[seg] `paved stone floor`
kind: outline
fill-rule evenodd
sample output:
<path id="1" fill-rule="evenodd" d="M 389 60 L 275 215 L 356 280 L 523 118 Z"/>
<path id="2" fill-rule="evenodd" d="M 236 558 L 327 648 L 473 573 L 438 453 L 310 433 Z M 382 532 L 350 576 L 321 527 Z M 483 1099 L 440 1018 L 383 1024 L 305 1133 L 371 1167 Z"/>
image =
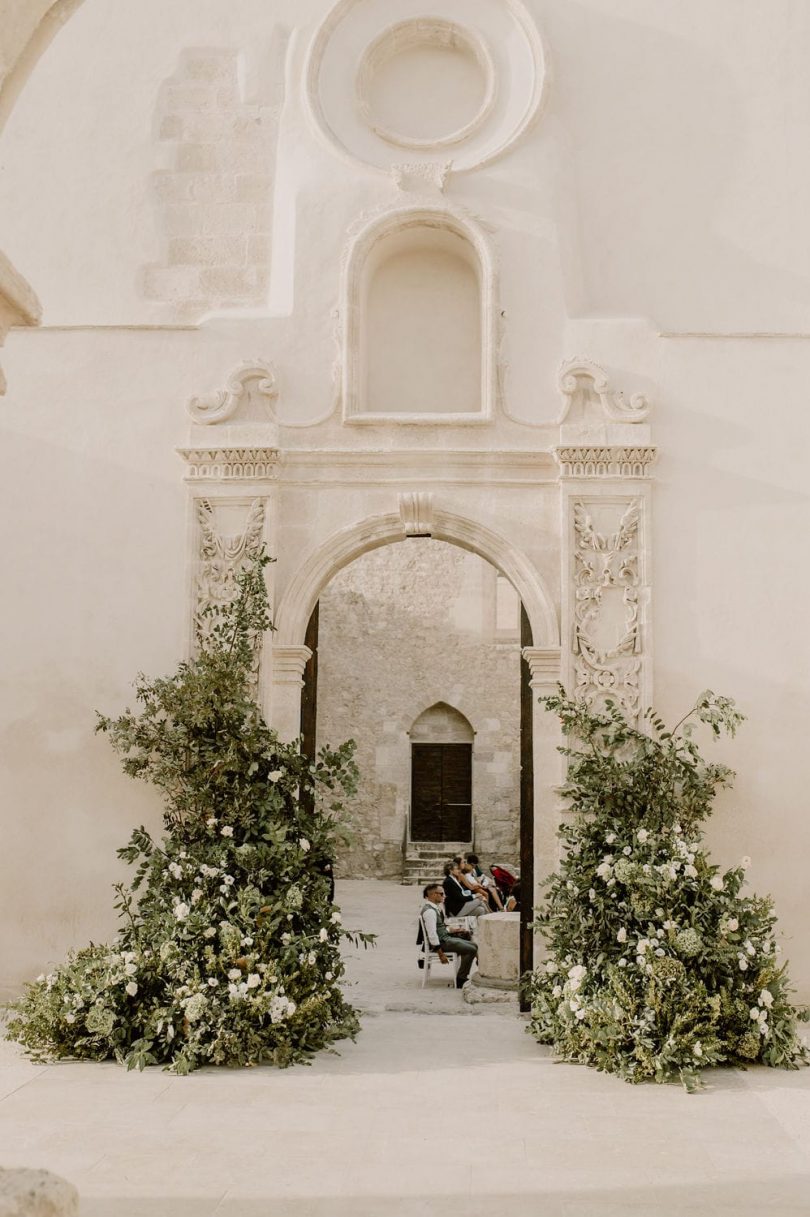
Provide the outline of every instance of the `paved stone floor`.
<path id="1" fill-rule="evenodd" d="M 345 923 L 379 931 L 379 947 L 349 961 L 353 1000 L 367 1011 L 357 1042 L 292 1070 L 204 1071 L 178 1079 L 158 1069 L 129 1075 L 114 1064 L 33 1066 L 11 1044 L 0 1045 L 0 1164 L 46 1168 L 65 1176 L 79 1188 L 83 1217 L 426 1217 L 532 1214 L 538 1217 L 749 1217 L 810 1215 L 810 1072 L 714 1072 L 707 1092 L 689 1097 L 678 1087 L 633 1087 L 584 1068 L 557 1064 L 527 1036 L 520 1017 L 469 1006 L 439 978 L 420 991 L 412 944 L 417 893 L 393 884 L 360 881 L 338 885 Z"/>

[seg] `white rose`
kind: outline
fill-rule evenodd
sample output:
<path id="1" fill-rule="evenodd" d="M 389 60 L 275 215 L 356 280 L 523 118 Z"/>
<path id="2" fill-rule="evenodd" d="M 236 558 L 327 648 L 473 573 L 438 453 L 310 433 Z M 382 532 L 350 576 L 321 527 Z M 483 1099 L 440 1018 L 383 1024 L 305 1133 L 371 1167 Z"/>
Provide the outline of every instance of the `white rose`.
<path id="1" fill-rule="evenodd" d="M 189 913 L 189 906 L 182 901 L 174 906 L 173 911 L 174 917 L 179 921 L 185 920 Z"/>
<path id="2" fill-rule="evenodd" d="M 331 971 L 327 971 L 324 975 L 325 976 L 325 980 L 330 981 L 333 979 L 333 974 Z"/>
<path id="3" fill-rule="evenodd" d="M 272 771 L 268 775 L 268 781 L 272 783 L 276 783 L 280 780 L 283 775 L 283 771 L 277 769 Z"/>
<path id="4" fill-rule="evenodd" d="M 739 926 L 739 920 L 735 917 L 730 917 L 727 923 L 728 931 L 734 932 L 738 930 Z"/>
<path id="5" fill-rule="evenodd" d="M 632 849 L 629 845 L 624 847 L 623 851 L 622 851 L 625 856 L 630 856 L 632 853 Z"/>
<path id="6" fill-rule="evenodd" d="M 774 998 L 769 990 L 765 989 L 759 995 L 759 1001 L 760 1005 L 769 1008 L 773 1005 Z"/>
<path id="7" fill-rule="evenodd" d="M 316 961 L 316 956 L 314 952 L 309 952 L 307 957 L 307 961 L 310 966 L 314 965 Z"/>
<path id="8" fill-rule="evenodd" d="M 558 969 L 557 963 L 553 960 L 548 960 L 545 964 L 545 971 L 549 974 L 554 974 Z"/>
<path id="9" fill-rule="evenodd" d="M 578 1009 L 575 1016 L 577 1020 L 583 1020 L 586 1016 L 586 1011 L 583 1009 Z"/>
<path id="10" fill-rule="evenodd" d="M 192 892 L 191 899 L 193 904 L 198 902 L 202 899 L 203 895 L 203 891 L 199 888 L 195 888 Z"/>
<path id="11" fill-rule="evenodd" d="M 592 887 L 589 891 L 589 901 L 593 903 L 596 899 L 596 891 Z"/>
<path id="12" fill-rule="evenodd" d="M 311 845 L 308 839 L 304 837 L 301 837 L 298 842 L 299 847 L 303 852 L 307 852 L 311 849 Z"/>
<path id="13" fill-rule="evenodd" d="M 711 887 L 716 891 L 723 891 L 724 883 L 722 876 L 718 875 L 713 875 L 710 881 Z"/>
<path id="14" fill-rule="evenodd" d="M 224 837 L 231 838 L 233 837 L 233 827 L 229 825 L 224 825 L 220 830 L 220 835 Z"/>
<path id="15" fill-rule="evenodd" d="M 70 1024 L 75 1022 L 75 1016 L 72 1012 L 65 1015 L 65 1021 Z"/>
<path id="16" fill-rule="evenodd" d="M 330 921 L 334 924 L 341 924 L 342 919 L 340 912 L 334 911 L 331 915 Z"/>
<path id="17" fill-rule="evenodd" d="M 137 965 L 133 962 L 129 962 L 125 964 L 124 971 L 124 975 L 130 976 L 135 975 L 137 971 Z"/>
<path id="18" fill-rule="evenodd" d="M 207 982 L 208 986 L 212 988 L 217 987 L 219 982 L 214 977 L 210 977 Z"/>
<path id="19" fill-rule="evenodd" d="M 621 927 L 617 933 L 616 937 L 618 942 L 623 943 L 627 941 L 627 932 L 625 927 Z"/>
<path id="20" fill-rule="evenodd" d="M 216 826 L 218 820 L 214 816 L 210 816 L 206 822 L 207 826 L 212 828 Z"/>
<path id="21" fill-rule="evenodd" d="M 755 1006 L 749 1009 L 749 1015 L 750 1019 L 756 1021 L 759 1017 L 760 1012 L 758 1007 Z"/>
<path id="22" fill-rule="evenodd" d="M 557 983 L 552 990 L 552 997 L 559 998 L 562 994 L 562 987 Z"/>
<path id="23" fill-rule="evenodd" d="M 572 1012 L 576 1012 L 579 1008 L 580 1004 L 578 998 L 573 998 L 569 1000 L 569 1008 Z"/>
<path id="24" fill-rule="evenodd" d="M 261 976 L 257 973 L 252 973 L 248 975 L 247 982 L 247 988 L 252 989 L 258 987 L 261 981 Z"/>
<path id="25" fill-rule="evenodd" d="M 649 835 L 648 830 L 642 828 L 637 831 L 637 840 L 642 843 L 643 843 L 647 840 Z"/>
<path id="26" fill-rule="evenodd" d="M 768 1020 L 768 1011 L 764 1009 L 759 1012 L 758 1021 L 762 1023 Z"/>
<path id="27" fill-rule="evenodd" d="M 611 872 L 611 865 L 607 862 L 602 862 L 596 869 L 596 874 L 603 879 L 607 879 Z"/>
<path id="28" fill-rule="evenodd" d="M 213 927 L 207 927 L 204 931 L 203 936 L 208 939 L 213 938 L 216 934 L 216 929 Z"/>
<path id="29" fill-rule="evenodd" d="M 748 962 L 743 958 L 739 958 L 739 969 L 742 971 L 746 971 L 748 968 Z"/>
<path id="30" fill-rule="evenodd" d="M 236 981 L 240 980 L 242 974 L 240 968 L 233 968 L 228 971 L 228 979 L 231 981 Z"/>
<path id="31" fill-rule="evenodd" d="M 605 840 L 608 845 L 615 843 L 616 839 L 615 833 L 611 832 L 606 835 Z"/>
<path id="32" fill-rule="evenodd" d="M 327 941 L 328 937 L 328 932 L 326 928 L 322 927 L 319 932 L 319 938 L 321 942 Z"/>
<path id="33" fill-rule="evenodd" d="M 684 874 L 689 877 L 693 878 L 697 878 L 697 871 L 695 867 L 690 863 L 684 866 Z"/>
<path id="34" fill-rule="evenodd" d="M 138 991 L 138 984 L 134 981 L 130 981 L 125 988 L 126 993 L 131 996 L 135 996 Z"/>
<path id="35" fill-rule="evenodd" d="M 627 966 L 627 959 L 623 957 L 621 958 L 620 958 L 618 962 L 618 966 L 623 968 Z"/>
<path id="36" fill-rule="evenodd" d="M 181 866 L 175 862 L 171 862 L 168 867 L 169 870 L 174 877 L 178 879 L 182 877 L 183 872 Z"/>
<path id="37" fill-rule="evenodd" d="M 281 935 L 281 940 L 284 945 L 289 945 L 292 940 L 292 936 L 286 932 Z"/>
<path id="38" fill-rule="evenodd" d="M 693 1051 L 694 1055 L 699 1058 L 702 1057 L 703 1053 L 702 1045 L 697 1041 L 694 1046 Z"/>

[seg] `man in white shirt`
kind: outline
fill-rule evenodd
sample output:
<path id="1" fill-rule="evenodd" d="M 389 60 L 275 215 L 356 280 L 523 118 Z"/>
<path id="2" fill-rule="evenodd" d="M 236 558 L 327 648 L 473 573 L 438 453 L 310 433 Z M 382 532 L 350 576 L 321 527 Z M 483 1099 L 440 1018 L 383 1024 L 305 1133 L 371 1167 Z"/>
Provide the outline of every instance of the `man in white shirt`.
<path id="1" fill-rule="evenodd" d="M 420 913 L 427 933 L 430 950 L 436 952 L 441 963 L 445 964 L 449 962 L 446 951 L 456 953 L 461 960 L 456 980 L 456 987 L 461 989 L 468 978 L 472 963 L 477 955 L 477 946 L 471 941 L 450 934 L 446 926 L 443 908 L 444 893 L 441 885 L 436 883 L 426 885 L 423 891 L 424 904 Z"/>

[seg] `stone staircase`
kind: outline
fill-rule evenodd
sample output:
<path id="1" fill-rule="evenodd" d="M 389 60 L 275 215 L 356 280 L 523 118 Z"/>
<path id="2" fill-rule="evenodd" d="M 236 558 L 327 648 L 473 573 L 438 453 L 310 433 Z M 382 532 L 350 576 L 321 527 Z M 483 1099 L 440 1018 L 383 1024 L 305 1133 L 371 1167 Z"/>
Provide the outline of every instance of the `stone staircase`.
<path id="1" fill-rule="evenodd" d="M 443 864 L 455 855 L 472 850 L 472 844 L 468 842 L 424 842 L 412 841 L 407 844 L 403 868 L 402 885 L 424 884 L 434 880 L 440 882 L 443 878 Z"/>

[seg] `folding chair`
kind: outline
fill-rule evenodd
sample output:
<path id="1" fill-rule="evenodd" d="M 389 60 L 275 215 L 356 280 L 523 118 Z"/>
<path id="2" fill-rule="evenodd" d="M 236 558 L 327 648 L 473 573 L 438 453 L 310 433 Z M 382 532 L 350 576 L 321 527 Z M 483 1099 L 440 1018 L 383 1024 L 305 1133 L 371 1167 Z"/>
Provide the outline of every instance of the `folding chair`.
<path id="1" fill-rule="evenodd" d="M 429 978 L 432 964 L 438 963 L 440 968 L 445 967 L 438 960 L 437 953 L 431 951 L 428 936 L 422 913 L 419 917 L 419 924 L 421 932 L 420 957 L 422 964 L 422 974 L 421 987 L 425 987 Z M 456 978 L 460 967 L 460 956 L 455 952 L 448 950 L 444 953 L 453 960 L 452 979 L 447 982 L 450 987 L 455 987 Z"/>

